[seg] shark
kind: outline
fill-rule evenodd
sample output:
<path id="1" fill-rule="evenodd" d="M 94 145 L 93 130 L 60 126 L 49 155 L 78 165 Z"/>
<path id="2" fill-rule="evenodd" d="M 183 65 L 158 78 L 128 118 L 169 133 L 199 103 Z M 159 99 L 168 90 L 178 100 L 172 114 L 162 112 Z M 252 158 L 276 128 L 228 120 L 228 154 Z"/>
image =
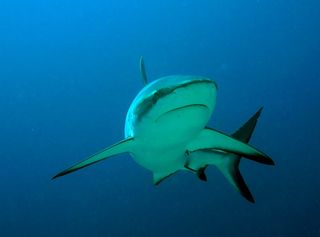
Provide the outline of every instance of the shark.
<path id="1" fill-rule="evenodd" d="M 250 139 L 262 110 L 262 107 L 241 126 L 237 131 L 230 135 L 209 127 L 208 123 L 216 105 L 217 85 L 214 81 L 206 77 L 190 75 L 172 75 L 159 78 L 149 83 L 147 77 L 144 60 L 141 56 L 139 65 L 142 80 L 145 85 L 132 102 L 128 110 L 125 121 L 124 139 L 98 152 L 84 160 L 56 174 L 52 179 L 63 176 L 119 154 L 129 153 L 136 163 L 153 173 L 153 184 L 159 185 L 163 180 L 179 171 L 188 171 L 194 173 L 201 181 L 207 181 L 205 170 L 210 165 L 215 166 L 227 179 L 234 188 L 248 201 L 254 203 L 255 201 L 239 170 L 240 158 L 245 158 L 266 165 L 274 165 L 274 161 L 266 154 L 249 144 Z"/>

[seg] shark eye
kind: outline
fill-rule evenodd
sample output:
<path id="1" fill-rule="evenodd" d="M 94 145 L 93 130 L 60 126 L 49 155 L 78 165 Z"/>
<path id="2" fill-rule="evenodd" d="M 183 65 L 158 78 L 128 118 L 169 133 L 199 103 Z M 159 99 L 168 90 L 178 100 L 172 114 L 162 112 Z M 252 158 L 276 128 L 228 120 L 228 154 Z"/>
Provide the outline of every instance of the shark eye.
<path id="1" fill-rule="evenodd" d="M 172 88 L 168 87 L 169 88 L 164 88 L 157 90 L 154 91 L 152 95 L 152 101 L 154 105 L 159 99 L 160 99 L 172 93 L 174 93 L 174 92 L 176 88 Z"/>
<path id="2" fill-rule="evenodd" d="M 157 98 L 160 98 L 160 93 L 161 95 L 160 90 L 159 92 L 158 90 L 154 92 L 154 96 Z"/>
<path id="3" fill-rule="evenodd" d="M 159 91 L 155 91 L 153 94 L 152 101 L 153 99 L 153 103 L 156 103 L 161 96 L 161 93 Z"/>

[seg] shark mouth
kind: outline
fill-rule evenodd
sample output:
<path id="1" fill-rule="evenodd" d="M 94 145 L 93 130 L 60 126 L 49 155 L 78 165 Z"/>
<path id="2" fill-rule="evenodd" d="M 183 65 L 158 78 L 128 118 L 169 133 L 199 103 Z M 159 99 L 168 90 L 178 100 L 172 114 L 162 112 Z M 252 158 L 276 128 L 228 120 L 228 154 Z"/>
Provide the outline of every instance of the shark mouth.
<path id="1" fill-rule="evenodd" d="M 137 107 L 135 113 L 137 117 L 137 120 L 141 120 L 142 117 L 149 112 L 154 105 L 158 103 L 158 101 L 170 94 L 181 88 L 185 88 L 191 85 L 203 83 L 214 84 L 216 88 L 217 87 L 214 81 L 212 81 L 207 79 L 203 79 L 201 80 L 197 80 L 187 81 L 181 84 L 175 86 L 167 87 L 156 90 L 144 99 Z M 171 112 L 174 110 L 184 109 L 185 108 L 195 106 L 203 106 L 207 107 L 206 105 L 202 104 L 190 104 L 188 105 L 182 106 L 166 112 L 166 113 Z"/>
<path id="2" fill-rule="evenodd" d="M 188 109 L 195 109 L 199 108 L 208 109 L 208 106 L 203 104 L 190 104 L 182 106 L 166 111 L 168 112 L 165 112 L 159 116 L 156 120 L 157 121 L 163 117 L 173 113 Z"/>

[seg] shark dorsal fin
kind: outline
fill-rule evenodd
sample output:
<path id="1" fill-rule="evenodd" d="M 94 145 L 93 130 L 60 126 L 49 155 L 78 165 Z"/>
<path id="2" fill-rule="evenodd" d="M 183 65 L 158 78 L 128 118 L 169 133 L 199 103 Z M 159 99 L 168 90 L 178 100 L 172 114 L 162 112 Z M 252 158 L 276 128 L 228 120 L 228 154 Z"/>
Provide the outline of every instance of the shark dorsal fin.
<path id="1" fill-rule="evenodd" d="M 141 55 L 139 62 L 139 67 L 142 80 L 145 86 L 146 84 L 147 86 L 148 82 L 145 68 L 144 60 L 142 56 Z"/>

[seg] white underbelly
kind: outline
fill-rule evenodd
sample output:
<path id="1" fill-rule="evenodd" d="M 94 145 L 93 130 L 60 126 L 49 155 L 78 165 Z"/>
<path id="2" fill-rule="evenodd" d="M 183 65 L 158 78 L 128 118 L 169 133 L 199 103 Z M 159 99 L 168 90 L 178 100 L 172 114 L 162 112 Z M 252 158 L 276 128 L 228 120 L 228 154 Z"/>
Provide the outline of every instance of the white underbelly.
<path id="1" fill-rule="evenodd" d="M 206 125 L 209 119 L 211 111 L 205 106 L 200 105 L 198 106 L 192 105 L 194 106 L 188 106 L 164 113 L 158 117 L 146 115 L 139 121 L 134 121 L 131 125 L 131 130 L 130 135 L 134 137 L 136 144 L 134 149 L 132 152 L 132 156 L 137 163 L 145 168 L 154 172 L 159 172 L 164 170 L 173 172 L 184 167 L 186 157 L 185 155 L 187 146 L 199 133 Z"/>
<path id="2" fill-rule="evenodd" d="M 138 149 L 130 154 L 135 161 L 141 166 L 155 173 L 160 172 L 174 172 L 184 167 L 186 161 L 185 150 L 184 148 L 178 149 L 170 148 L 172 149 L 151 149 L 147 147 L 142 147 L 140 150 L 138 146 Z"/>

